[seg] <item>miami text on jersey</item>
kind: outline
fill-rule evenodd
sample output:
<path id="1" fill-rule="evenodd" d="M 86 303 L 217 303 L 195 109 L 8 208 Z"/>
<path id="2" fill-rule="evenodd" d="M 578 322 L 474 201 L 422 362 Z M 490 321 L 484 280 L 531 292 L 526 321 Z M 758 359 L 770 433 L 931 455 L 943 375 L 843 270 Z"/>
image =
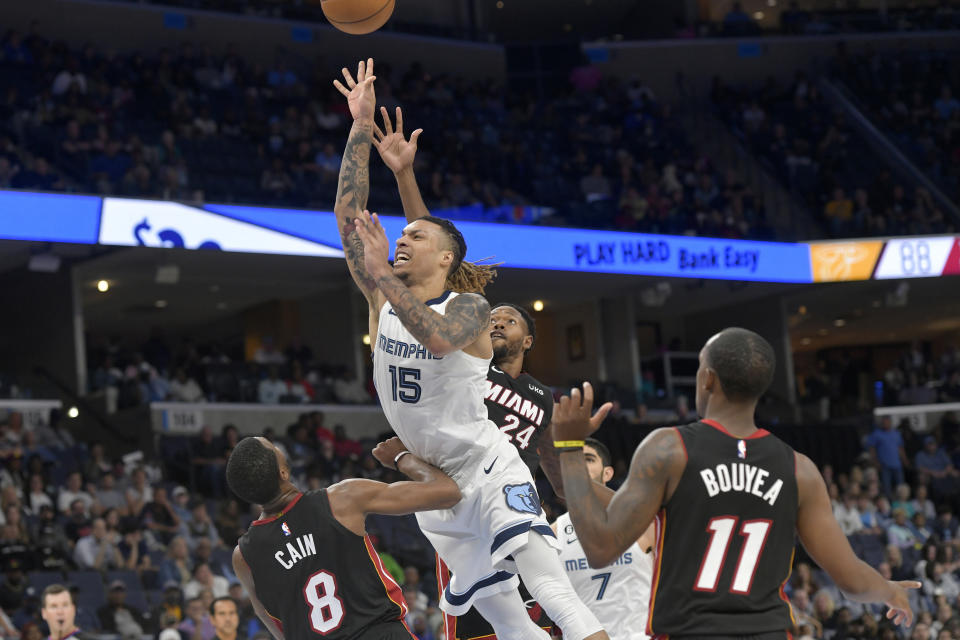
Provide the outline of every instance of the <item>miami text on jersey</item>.
<path id="1" fill-rule="evenodd" d="M 771 484 L 767 483 L 769 472 L 749 464 L 743 463 L 720 463 L 713 469 L 704 469 L 699 472 L 710 497 L 733 491 L 748 493 L 760 498 L 767 502 L 773 507 L 783 487 L 783 482 L 780 478 Z"/>
<path id="2" fill-rule="evenodd" d="M 544 415 L 543 409 L 539 407 L 529 400 L 525 399 L 519 394 L 508 388 L 505 388 L 488 380 L 488 389 L 485 395 L 485 400 L 489 400 L 501 405 L 506 409 L 511 410 L 531 423 L 540 426 Z"/>
<path id="3" fill-rule="evenodd" d="M 435 356 L 427 351 L 424 346 L 416 342 L 405 342 L 386 337 L 382 334 L 378 334 L 377 347 L 379 350 L 391 355 L 395 355 L 401 358 L 410 358 L 432 360 L 440 360 L 442 357 Z"/>
<path id="4" fill-rule="evenodd" d="M 285 558 L 285 553 L 283 549 L 277 551 L 274 557 L 281 566 L 288 570 L 293 568 L 295 564 L 304 558 L 309 556 L 316 555 L 317 551 L 314 539 L 313 534 L 306 535 L 297 537 L 294 541 L 296 545 L 290 542 L 286 543 L 286 553 L 289 557 L 289 560 Z"/>

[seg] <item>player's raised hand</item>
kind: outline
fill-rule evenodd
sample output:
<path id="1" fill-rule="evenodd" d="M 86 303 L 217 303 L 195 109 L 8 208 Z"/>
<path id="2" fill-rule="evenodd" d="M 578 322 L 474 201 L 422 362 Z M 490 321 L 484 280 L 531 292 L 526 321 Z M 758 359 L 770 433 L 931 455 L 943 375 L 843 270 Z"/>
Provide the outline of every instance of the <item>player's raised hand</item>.
<path id="1" fill-rule="evenodd" d="M 591 417 L 594 399 L 594 392 L 592 386 L 589 382 L 583 382 L 583 390 L 573 388 L 569 396 L 563 396 L 555 406 L 552 420 L 553 440 L 558 441 L 583 440 L 597 430 L 604 419 L 612 408 L 612 403 L 606 403 Z"/>
<path id="2" fill-rule="evenodd" d="M 374 132 L 377 150 L 385 164 L 396 174 L 413 167 L 415 157 L 417 150 L 417 141 L 423 130 L 419 129 L 412 132 L 409 140 L 406 139 L 403 130 L 403 116 L 401 107 L 396 107 L 396 128 L 392 125 L 387 108 L 382 105 L 380 109 L 384 125 L 383 131 L 374 123 Z"/>
<path id="3" fill-rule="evenodd" d="M 356 81 L 346 67 L 341 70 L 347 86 L 335 79 L 333 83 L 339 92 L 347 98 L 350 111 L 354 120 L 372 120 L 375 114 L 376 102 L 375 92 L 373 83 L 376 78 L 373 74 L 374 64 L 373 58 L 369 58 L 366 62 L 360 61 L 358 65 Z"/>
<path id="4" fill-rule="evenodd" d="M 389 243 L 385 231 L 376 214 L 371 214 L 368 210 L 364 210 L 355 220 L 357 232 L 364 246 L 364 266 L 371 277 L 377 278 L 392 271 L 389 261 Z"/>
<path id="5" fill-rule="evenodd" d="M 397 455 L 408 449 L 398 437 L 393 437 L 385 441 L 379 442 L 372 451 L 373 456 L 384 466 L 390 469 L 396 469 L 394 461 Z"/>
<path id="6" fill-rule="evenodd" d="M 887 619 L 893 620 L 894 624 L 899 625 L 904 624 L 908 627 L 912 626 L 913 622 L 913 612 L 909 602 L 908 589 L 919 589 L 922 584 L 918 581 L 891 581 L 890 584 L 893 589 L 893 597 L 884 603 L 889 609 L 886 615 Z"/>

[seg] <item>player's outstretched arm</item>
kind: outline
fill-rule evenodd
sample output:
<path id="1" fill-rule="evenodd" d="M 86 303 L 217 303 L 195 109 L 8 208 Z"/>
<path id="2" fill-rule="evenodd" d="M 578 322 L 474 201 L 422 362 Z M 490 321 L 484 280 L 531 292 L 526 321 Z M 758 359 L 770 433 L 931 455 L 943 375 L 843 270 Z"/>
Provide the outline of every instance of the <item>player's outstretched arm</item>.
<path id="1" fill-rule="evenodd" d="M 250 599 L 252 605 L 256 614 L 276 640 L 284 640 L 284 635 L 276 620 L 268 613 L 257 596 L 251 571 L 244 558 L 240 549 L 238 544 L 233 551 L 232 562 L 235 574 L 241 582 Z"/>
<path id="2" fill-rule="evenodd" d="M 373 140 L 374 117 L 376 102 L 374 87 L 373 58 L 365 62 L 361 61 L 358 66 L 356 81 L 345 67 L 342 71 L 347 87 L 338 80 L 333 81 L 336 88 L 347 97 L 350 110 L 354 119 L 342 158 L 336 199 L 334 209 L 348 267 L 352 276 L 372 307 L 379 308 L 376 285 L 366 270 L 364 262 L 364 247 L 356 231 L 355 219 L 365 209 L 369 194 L 369 164 L 370 146 Z"/>
<path id="3" fill-rule="evenodd" d="M 801 542 L 813 560 L 829 574 L 840 590 L 853 600 L 860 602 L 882 602 L 889 607 L 887 618 L 893 619 L 896 624 L 912 625 L 913 615 L 909 602 L 907 590 L 919 588 L 922 583 L 914 581 L 888 582 L 875 570 L 856 556 L 834 517 L 826 487 L 819 471 L 810 459 L 801 454 L 796 453 L 796 474 L 798 485 L 798 498 L 797 529 Z"/>
<path id="4" fill-rule="evenodd" d="M 397 437 L 378 444 L 373 453 L 380 463 L 391 469 L 397 469 L 411 479 L 390 484 L 364 479 L 349 479 L 329 487 L 327 491 L 332 510 L 342 524 L 359 535 L 363 535 L 365 516 L 371 513 L 387 515 L 404 515 L 420 511 L 453 508 L 461 499 L 461 493 L 455 482 L 440 470 L 421 460 L 407 450 L 406 446 Z"/>
<path id="5" fill-rule="evenodd" d="M 565 499 L 559 456 L 552 439 L 553 427 L 549 426 L 541 433 L 536 442 L 536 449 L 540 459 L 540 466 L 557 496 L 561 499 Z M 591 433 L 596 431 L 613 408 L 613 404 L 609 402 L 601 406 L 590 419 Z M 605 507 L 613 495 L 614 491 L 603 485 L 597 484 L 595 492 L 603 502 Z M 552 425 L 552 412 L 550 419 Z"/>
<path id="6" fill-rule="evenodd" d="M 384 125 L 383 131 L 374 123 L 373 132 L 377 141 L 376 147 L 381 158 L 393 173 L 396 180 L 406 220 L 410 222 L 430 214 L 419 189 L 414 172 L 414 161 L 417 150 L 418 139 L 424 130 L 416 129 L 407 141 L 403 131 L 403 116 L 401 107 L 396 107 L 396 130 L 392 124 L 386 107 L 381 106 L 380 110 Z"/>
<path id="7" fill-rule="evenodd" d="M 571 517 L 590 567 L 608 566 L 642 536 L 681 476 L 686 462 L 686 455 L 679 437 L 673 429 L 658 429 L 647 436 L 635 452 L 627 479 L 606 506 L 596 494 L 586 468 L 582 448 L 565 451 L 561 447 L 559 455 L 566 499 Z M 570 396 L 564 396 L 555 408 L 553 420 L 554 440 L 560 442 L 581 441 L 593 432 L 590 417 L 593 401 L 593 391 L 590 383 L 584 383 L 582 397 L 579 389 L 573 389 Z"/>
<path id="8" fill-rule="evenodd" d="M 484 297 L 476 294 L 461 294 L 448 303 L 444 314 L 438 313 L 419 300 L 394 274 L 388 261 L 389 245 L 385 232 L 376 215 L 365 211 L 357 217 L 357 231 L 363 243 L 366 269 L 378 289 L 383 295 L 408 331 L 432 354 L 440 357 L 469 346 L 478 340 L 482 332 L 489 329 L 490 305 Z"/>

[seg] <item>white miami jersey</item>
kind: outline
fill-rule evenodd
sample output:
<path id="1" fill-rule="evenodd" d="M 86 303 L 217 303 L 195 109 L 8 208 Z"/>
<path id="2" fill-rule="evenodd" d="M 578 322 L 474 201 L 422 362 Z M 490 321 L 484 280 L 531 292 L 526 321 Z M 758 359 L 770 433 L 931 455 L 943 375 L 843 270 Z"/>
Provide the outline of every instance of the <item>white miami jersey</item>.
<path id="1" fill-rule="evenodd" d="M 487 377 L 490 359 L 474 357 L 459 350 L 441 357 L 434 356 L 406 329 L 388 301 L 380 311 L 377 336 L 373 351 L 374 381 L 382 408 L 393 429 L 408 448 L 420 458 L 440 468 L 458 482 L 469 482 L 471 472 L 485 455 L 504 439 L 503 433 L 488 419 L 484 398 L 488 386 Z M 441 297 L 425 302 L 432 310 L 444 315 L 446 305 L 459 294 L 448 291 Z"/>
<path id="2" fill-rule="evenodd" d="M 557 517 L 556 525 L 561 561 L 573 587 L 581 600 L 596 616 L 612 640 L 638 640 L 647 639 L 646 630 L 653 564 L 651 554 L 645 553 L 636 542 L 610 566 L 598 569 L 590 568 L 568 513 Z"/>

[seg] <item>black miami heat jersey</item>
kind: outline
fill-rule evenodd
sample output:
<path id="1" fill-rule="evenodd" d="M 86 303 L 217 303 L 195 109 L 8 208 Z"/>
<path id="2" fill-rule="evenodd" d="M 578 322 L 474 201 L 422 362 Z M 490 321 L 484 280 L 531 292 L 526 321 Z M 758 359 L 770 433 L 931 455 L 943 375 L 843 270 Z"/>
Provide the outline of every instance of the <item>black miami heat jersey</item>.
<path id="1" fill-rule="evenodd" d="M 658 636 L 740 636 L 789 632 L 793 626 L 792 610 L 782 590 L 790 574 L 795 543 L 798 496 L 793 449 L 762 428 L 746 439 L 730 435 L 721 424 L 707 420 L 677 428 L 687 454 L 687 464 L 673 495 L 657 516 L 657 541 L 647 634 Z"/>
<path id="2" fill-rule="evenodd" d="M 553 405 L 553 396 L 550 389 L 525 372 L 514 378 L 491 364 L 487 376 L 487 389 L 485 400 L 489 419 L 504 433 L 518 450 L 523 460 L 534 475 L 539 465 L 539 456 L 536 451 L 536 440 L 548 426 L 552 417 Z"/>
<path id="3" fill-rule="evenodd" d="M 326 490 L 300 494 L 280 515 L 254 522 L 239 541 L 241 552 L 252 573 L 256 594 L 271 617 L 281 624 L 285 637 L 298 639 L 353 640 L 364 638 L 364 631 L 392 622 L 403 631 L 402 621 L 407 609 L 399 586 L 387 572 L 368 537 L 361 537 L 345 528 L 332 515 Z"/>

